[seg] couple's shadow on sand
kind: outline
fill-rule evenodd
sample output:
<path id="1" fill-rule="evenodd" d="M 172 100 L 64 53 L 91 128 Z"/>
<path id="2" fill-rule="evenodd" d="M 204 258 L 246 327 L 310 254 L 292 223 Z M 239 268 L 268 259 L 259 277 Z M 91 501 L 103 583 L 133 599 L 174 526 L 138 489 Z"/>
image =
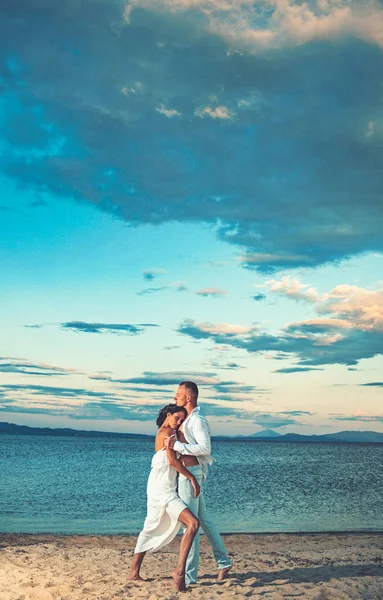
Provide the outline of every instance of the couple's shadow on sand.
<path id="1" fill-rule="evenodd" d="M 255 582 L 246 584 L 255 588 L 267 585 L 273 585 L 277 586 L 281 584 L 291 583 L 314 583 L 327 582 L 332 579 L 353 578 L 371 576 L 383 576 L 383 565 L 371 563 L 372 564 L 353 564 L 333 566 L 328 565 L 324 565 L 316 567 L 298 567 L 290 569 L 288 568 L 276 571 L 249 571 L 241 573 L 233 571 L 225 581 L 230 581 L 240 584 L 244 584 L 247 580 L 256 578 Z M 204 586 L 209 586 L 216 582 L 216 576 L 212 575 L 204 575 L 200 580 L 199 585 Z"/>

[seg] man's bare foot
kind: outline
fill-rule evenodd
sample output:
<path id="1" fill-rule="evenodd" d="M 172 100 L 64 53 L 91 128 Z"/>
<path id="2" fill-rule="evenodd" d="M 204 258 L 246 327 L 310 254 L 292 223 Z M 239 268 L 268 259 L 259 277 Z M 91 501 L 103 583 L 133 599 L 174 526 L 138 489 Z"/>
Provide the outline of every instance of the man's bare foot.
<path id="1" fill-rule="evenodd" d="M 176 570 L 172 572 L 172 575 L 177 592 L 178 591 L 183 592 L 187 591 L 187 590 L 185 582 L 185 575 L 180 575 Z"/>
<path id="2" fill-rule="evenodd" d="M 223 581 L 227 576 L 229 572 L 232 567 L 232 565 L 222 569 L 219 569 L 218 574 L 218 578 L 217 576 L 218 581 Z"/>
<path id="3" fill-rule="evenodd" d="M 128 581 L 141 581 L 141 582 L 145 581 L 140 575 L 136 573 L 131 573 L 133 574 L 129 574 L 128 579 Z"/>

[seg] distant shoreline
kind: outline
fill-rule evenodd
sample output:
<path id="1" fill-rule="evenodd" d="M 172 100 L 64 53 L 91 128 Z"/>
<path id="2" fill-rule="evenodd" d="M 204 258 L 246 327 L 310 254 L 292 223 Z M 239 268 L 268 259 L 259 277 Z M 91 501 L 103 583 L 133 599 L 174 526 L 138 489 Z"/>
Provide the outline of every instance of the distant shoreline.
<path id="1" fill-rule="evenodd" d="M 356 530 L 339 530 L 307 531 L 273 531 L 229 532 L 221 531 L 220 534 L 225 537 L 250 536 L 264 537 L 277 536 L 292 536 L 296 537 L 315 536 L 360 536 L 364 535 L 379 536 L 383 536 L 383 529 L 378 530 L 372 529 L 358 529 Z M 4 532 L 0 531 L 0 549 L 4 543 L 17 540 L 13 538 L 30 538 L 34 544 L 36 538 L 53 539 L 55 540 L 73 538 L 109 538 L 117 539 L 122 538 L 137 538 L 139 532 L 135 533 L 127 533 L 123 532 L 119 533 L 60 533 L 45 532 L 35 533 L 13 532 Z M 202 530 L 201 535 L 205 535 Z"/>
<path id="2" fill-rule="evenodd" d="M 294 443 L 336 443 L 383 444 L 383 433 L 367 431 L 343 431 L 331 434 L 321 434 L 305 435 L 293 433 L 281 434 L 273 432 L 273 435 L 265 435 L 261 432 L 248 436 L 212 436 L 213 441 L 260 442 L 274 442 L 281 443 L 285 442 Z M 19 435 L 30 436 L 63 437 L 102 438 L 145 439 L 154 439 L 154 434 L 134 433 L 110 432 L 87 430 L 79 430 L 68 428 L 47 428 L 33 427 L 22 425 L 18 425 L 6 422 L 0 422 L 0 435 Z"/>

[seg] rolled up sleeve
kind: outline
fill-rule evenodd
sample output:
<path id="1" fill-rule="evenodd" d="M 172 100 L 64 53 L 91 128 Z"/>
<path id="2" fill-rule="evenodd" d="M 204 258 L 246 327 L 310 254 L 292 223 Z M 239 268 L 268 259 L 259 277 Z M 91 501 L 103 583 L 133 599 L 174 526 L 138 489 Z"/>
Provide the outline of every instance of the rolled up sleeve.
<path id="1" fill-rule="evenodd" d="M 182 455 L 205 456 L 209 456 L 211 452 L 211 443 L 209 426 L 205 418 L 199 416 L 193 424 L 193 435 L 196 441 L 196 444 L 187 444 L 177 441 L 174 443 L 174 450 L 178 452 Z"/>

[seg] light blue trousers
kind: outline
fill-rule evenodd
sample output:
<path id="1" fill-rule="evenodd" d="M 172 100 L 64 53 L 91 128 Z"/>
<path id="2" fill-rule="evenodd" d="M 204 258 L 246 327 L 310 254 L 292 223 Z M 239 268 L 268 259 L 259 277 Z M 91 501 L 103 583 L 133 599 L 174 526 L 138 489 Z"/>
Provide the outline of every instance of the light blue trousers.
<path id="1" fill-rule="evenodd" d="M 232 564 L 216 525 L 210 517 L 206 507 L 202 489 L 203 479 L 202 470 L 200 466 L 192 466 L 187 469 L 193 473 L 201 487 L 201 494 L 195 499 L 192 486 L 189 480 L 183 475 L 179 475 L 178 486 L 178 493 L 180 497 L 199 520 L 201 527 L 208 538 L 211 545 L 218 569 L 226 568 Z M 197 579 L 198 571 L 200 548 L 200 530 L 198 530 L 187 559 L 185 580 L 187 584 L 196 583 Z"/>

